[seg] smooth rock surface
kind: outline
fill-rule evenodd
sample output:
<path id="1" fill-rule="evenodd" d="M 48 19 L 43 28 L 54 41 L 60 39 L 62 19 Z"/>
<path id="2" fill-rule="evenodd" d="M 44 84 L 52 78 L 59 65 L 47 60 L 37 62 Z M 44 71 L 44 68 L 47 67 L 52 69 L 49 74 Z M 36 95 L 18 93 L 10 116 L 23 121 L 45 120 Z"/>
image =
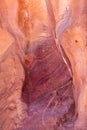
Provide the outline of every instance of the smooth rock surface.
<path id="1" fill-rule="evenodd" d="M 87 128 L 87 79 L 86 80 L 87 60 L 86 44 L 87 36 L 87 12 L 86 7 L 87 3 L 86 0 L 69 0 L 23 0 L 0 0 L 0 130 L 63 130 L 86 130 Z"/>

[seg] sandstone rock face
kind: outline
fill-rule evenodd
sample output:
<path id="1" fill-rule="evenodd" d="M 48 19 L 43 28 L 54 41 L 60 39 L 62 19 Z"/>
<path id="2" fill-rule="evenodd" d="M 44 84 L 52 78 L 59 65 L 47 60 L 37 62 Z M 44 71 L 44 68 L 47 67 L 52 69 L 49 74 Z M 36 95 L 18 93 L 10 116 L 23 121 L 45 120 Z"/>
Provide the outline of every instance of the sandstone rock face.
<path id="1" fill-rule="evenodd" d="M 87 29 L 87 19 L 86 0 L 75 1 L 73 0 L 67 1 L 69 0 L 14 0 L 16 1 L 10 0 L 0 0 L 0 130 L 64 130 L 87 130 L 87 91 L 86 93 L 87 87 L 86 75 L 87 61 L 86 43 L 87 37 L 86 33 Z"/>
<path id="2" fill-rule="evenodd" d="M 7 129 L 11 130 L 16 128 L 16 124 L 18 127 L 18 125 L 20 126 L 22 120 L 23 122 L 24 117 L 21 116 L 24 114 L 22 109 L 24 109 L 23 106 L 24 103 L 22 103 L 21 98 L 21 92 L 24 80 L 25 79 L 24 70 L 19 58 L 18 59 L 17 51 L 15 50 L 19 49 L 15 46 L 15 40 L 13 39 L 7 39 L 10 41 L 6 41 L 6 36 L 4 39 L 3 37 L 3 42 L 5 42 L 6 46 L 4 46 L 2 47 L 3 53 L 3 55 L 1 55 L 0 68 L 0 103 L 0 129 L 6 130 Z M 2 44 L 2 41 L 0 41 L 0 44 Z M 4 35 L 5 37 L 5 33 L 4 31 Z M 0 35 L 0 36 L 4 36 L 2 35 Z M 7 49 L 6 47 L 7 46 Z"/>

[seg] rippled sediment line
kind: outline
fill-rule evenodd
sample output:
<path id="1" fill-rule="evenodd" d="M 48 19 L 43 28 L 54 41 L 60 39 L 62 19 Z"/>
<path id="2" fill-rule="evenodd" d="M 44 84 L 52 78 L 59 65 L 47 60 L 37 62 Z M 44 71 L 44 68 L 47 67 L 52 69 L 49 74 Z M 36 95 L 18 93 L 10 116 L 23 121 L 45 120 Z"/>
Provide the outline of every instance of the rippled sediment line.
<path id="1" fill-rule="evenodd" d="M 64 31 L 65 30 L 71 25 L 71 22 L 72 12 L 70 8 L 69 6 L 68 10 L 66 7 L 66 12 L 64 17 L 59 26 L 58 24 L 56 28 L 56 33 L 58 40 L 59 44 L 62 44 L 61 40 L 62 36 L 62 34 Z"/>
<path id="2" fill-rule="evenodd" d="M 66 7 L 66 12 L 64 17 L 60 24 L 61 25 L 57 25 L 56 30 L 56 34 L 58 41 L 58 43 L 57 43 L 59 47 L 62 57 L 65 63 L 66 64 L 69 71 L 72 76 L 72 72 L 69 65 L 69 61 L 66 54 L 64 50 L 64 48 L 62 44 L 62 33 L 71 25 L 72 17 L 72 11 L 69 6 L 67 9 Z"/>

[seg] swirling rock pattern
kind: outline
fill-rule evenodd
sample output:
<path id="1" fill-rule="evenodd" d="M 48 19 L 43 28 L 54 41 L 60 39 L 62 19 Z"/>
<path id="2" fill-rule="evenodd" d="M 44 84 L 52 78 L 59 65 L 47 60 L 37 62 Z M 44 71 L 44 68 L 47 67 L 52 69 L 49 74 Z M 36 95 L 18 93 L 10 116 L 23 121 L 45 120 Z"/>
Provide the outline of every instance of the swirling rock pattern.
<path id="1" fill-rule="evenodd" d="M 82 0 L 78 1 L 72 0 L 68 1 L 68 0 L 30 0 L 0 0 L 0 130 L 64 130 L 86 130 L 87 128 L 86 124 L 87 120 L 87 114 L 86 88 L 86 70 L 87 66 L 86 59 L 87 55 L 86 48 L 86 31 L 87 22 L 86 17 L 87 13 L 86 6 L 86 0 Z"/>

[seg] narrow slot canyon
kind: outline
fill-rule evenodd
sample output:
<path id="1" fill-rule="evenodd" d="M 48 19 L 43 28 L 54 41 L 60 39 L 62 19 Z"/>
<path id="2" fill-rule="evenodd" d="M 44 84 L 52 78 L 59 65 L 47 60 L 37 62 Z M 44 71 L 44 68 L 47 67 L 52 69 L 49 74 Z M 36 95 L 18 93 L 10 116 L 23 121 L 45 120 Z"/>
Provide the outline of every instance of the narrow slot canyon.
<path id="1" fill-rule="evenodd" d="M 0 0 L 0 130 L 87 130 L 87 1 L 85 0 L 28 0 Z"/>

